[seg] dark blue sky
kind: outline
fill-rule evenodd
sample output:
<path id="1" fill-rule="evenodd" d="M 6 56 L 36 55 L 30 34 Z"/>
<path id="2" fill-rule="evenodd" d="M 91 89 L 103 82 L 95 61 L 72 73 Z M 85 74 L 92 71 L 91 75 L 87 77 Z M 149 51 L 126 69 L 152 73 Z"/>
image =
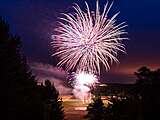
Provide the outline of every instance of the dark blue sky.
<path id="1" fill-rule="evenodd" d="M 120 55 L 120 65 L 114 65 L 109 73 L 102 73 L 107 74 L 102 76 L 102 78 L 108 81 L 119 82 L 133 82 L 133 77 L 131 74 L 139 68 L 140 66 L 145 65 L 155 68 L 160 67 L 160 0 L 114 0 L 114 4 L 110 12 L 110 16 L 119 11 L 121 12 L 117 19 L 120 21 L 126 21 L 128 25 L 127 31 L 129 32 L 128 37 L 129 35 L 130 40 L 126 42 L 127 51 L 127 55 Z M 56 24 L 56 18 L 60 12 L 66 12 L 71 10 L 72 4 L 77 2 L 82 8 L 84 4 L 84 0 L 0 0 L 0 15 L 6 19 L 10 25 L 12 32 L 21 36 L 23 44 L 24 52 L 28 59 L 32 62 L 52 63 L 53 60 L 51 59 L 49 51 L 50 47 L 49 43 L 51 41 L 50 37 L 53 33 L 53 29 Z M 95 0 L 86 0 L 93 10 L 95 6 Z M 99 0 L 102 8 L 106 0 Z M 113 0 L 109 0 L 110 3 Z"/>

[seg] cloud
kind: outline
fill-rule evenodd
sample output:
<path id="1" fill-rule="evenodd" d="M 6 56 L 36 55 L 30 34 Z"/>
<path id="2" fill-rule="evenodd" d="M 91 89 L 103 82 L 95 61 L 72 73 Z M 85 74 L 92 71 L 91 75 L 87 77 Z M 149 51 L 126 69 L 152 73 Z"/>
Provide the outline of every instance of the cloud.
<path id="1" fill-rule="evenodd" d="M 33 62 L 35 63 L 30 63 L 30 66 L 33 73 L 36 77 L 38 82 L 40 83 L 44 83 L 45 80 L 50 80 L 52 84 L 53 82 L 55 86 L 58 91 L 59 91 L 60 95 L 70 94 L 72 93 L 72 89 L 67 86 L 66 84 L 67 80 L 66 81 L 67 75 L 67 74 L 64 70 L 60 68 L 54 67 L 53 66 L 49 64 L 39 63 Z"/>

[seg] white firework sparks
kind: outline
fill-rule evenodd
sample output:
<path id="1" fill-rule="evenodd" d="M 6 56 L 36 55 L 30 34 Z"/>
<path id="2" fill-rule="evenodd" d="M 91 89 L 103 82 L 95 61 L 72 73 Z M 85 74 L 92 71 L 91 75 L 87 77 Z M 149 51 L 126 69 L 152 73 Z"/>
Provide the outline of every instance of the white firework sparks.
<path id="1" fill-rule="evenodd" d="M 97 0 L 96 6 L 96 10 L 95 12 L 91 11 L 87 3 L 88 2 L 85 2 L 86 6 L 86 11 L 82 11 L 82 10 L 76 3 L 73 7 L 75 11 L 74 14 L 69 13 L 65 14 L 64 12 L 64 16 L 60 18 L 59 27 L 55 28 L 56 34 L 52 35 L 53 40 L 52 44 L 56 51 L 53 55 L 54 56 L 56 55 L 60 60 L 58 64 L 58 66 L 60 66 L 65 65 L 67 71 L 72 70 L 83 71 L 87 71 L 93 73 L 100 73 L 100 64 L 103 64 L 105 66 L 106 70 L 110 70 L 110 65 L 114 62 L 118 62 L 117 55 L 118 51 L 125 52 L 125 48 L 123 42 L 122 44 L 122 40 L 129 39 L 123 35 L 127 34 L 127 33 L 124 29 L 124 27 L 128 26 L 123 22 L 119 24 L 116 24 L 116 18 L 119 13 L 119 12 L 114 15 L 110 18 L 108 17 L 108 13 L 113 4 L 109 5 L 108 6 L 108 2 L 105 6 L 101 15 L 99 5 Z"/>
<path id="2" fill-rule="evenodd" d="M 91 94 L 91 87 L 93 88 L 98 81 L 97 76 L 93 74 L 84 72 L 81 72 L 74 74 L 74 80 L 75 78 L 73 86 L 74 87 L 73 92 L 76 98 L 78 98 L 84 102 L 84 103 L 88 102 L 87 103 L 91 102 L 92 95 Z"/>

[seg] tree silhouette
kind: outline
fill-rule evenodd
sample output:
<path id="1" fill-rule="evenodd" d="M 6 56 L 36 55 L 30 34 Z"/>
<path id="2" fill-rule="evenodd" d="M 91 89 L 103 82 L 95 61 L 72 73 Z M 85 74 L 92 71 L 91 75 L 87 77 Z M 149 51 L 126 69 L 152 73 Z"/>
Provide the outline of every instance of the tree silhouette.
<path id="1" fill-rule="evenodd" d="M 59 92 L 56 89 L 53 83 L 52 85 L 51 83 L 48 79 L 47 81 L 46 79 L 45 84 L 43 91 L 44 90 L 43 94 L 44 93 L 43 99 L 45 102 L 46 109 L 44 110 L 46 111 L 45 114 L 45 120 L 64 120 L 64 113 L 63 108 L 62 101 L 59 96 Z"/>
<path id="2" fill-rule="evenodd" d="M 145 67 L 141 67 L 135 74 L 137 77 L 136 87 L 137 89 L 137 94 L 139 94 L 140 95 L 142 99 L 141 98 L 143 110 L 143 118 L 146 119 L 150 119 L 148 118 L 152 119 L 156 116 L 158 118 L 160 118 L 159 114 L 160 114 L 159 110 L 160 106 L 160 95 L 159 97 L 158 93 L 160 90 L 160 69 L 155 70 L 151 71 L 149 68 Z"/>
<path id="3" fill-rule="evenodd" d="M 109 104 L 107 108 L 107 116 L 109 120 L 142 120 L 141 117 L 141 113 L 140 115 L 141 110 L 140 107 L 140 103 L 138 99 L 129 98 L 121 99 L 113 98 L 110 100 L 112 103 L 113 104 Z"/>
<path id="4" fill-rule="evenodd" d="M 7 92 L 8 102 L 7 106 L 8 110 L 8 120 L 64 120 L 62 101 L 59 97 L 58 91 L 55 88 L 53 84 L 52 86 L 49 80 L 45 81 L 45 86 L 43 85 L 37 85 L 37 83 L 34 76 L 33 76 L 24 56 L 21 51 L 21 46 L 22 48 L 20 37 L 11 35 L 9 29 L 9 25 L 4 21 L 2 17 L 0 17 L 0 67 L 1 71 L 0 73 L 2 81 L 7 81 Z"/>
<path id="5" fill-rule="evenodd" d="M 137 75 L 138 81 L 137 79 L 136 84 L 141 85 L 148 85 L 152 84 L 152 78 L 151 80 L 152 76 L 151 78 L 152 74 L 152 73 L 150 69 L 144 66 L 145 67 L 141 67 L 140 70 L 139 68 L 137 72 L 135 72 L 136 77 Z"/>
<path id="6" fill-rule="evenodd" d="M 86 116 L 84 117 L 87 118 L 89 120 L 107 120 L 106 115 L 107 111 L 106 107 L 105 107 L 103 102 L 102 101 L 100 97 L 97 97 L 93 99 L 93 102 L 88 105 L 87 110 L 88 112 Z"/>
<path id="7" fill-rule="evenodd" d="M 41 110 L 42 112 L 40 100 L 36 95 L 38 95 L 35 93 L 36 89 L 36 82 L 34 76 L 32 75 L 30 70 L 26 62 L 26 58 L 22 55 L 21 50 L 21 42 L 19 37 L 11 35 L 9 31 L 9 25 L 4 21 L 2 17 L 0 17 L 0 62 L 1 76 L 2 81 L 7 81 L 7 92 L 8 102 L 7 106 L 8 110 L 8 120 L 26 120 L 31 119 L 29 120 L 36 119 L 41 119 Z"/>

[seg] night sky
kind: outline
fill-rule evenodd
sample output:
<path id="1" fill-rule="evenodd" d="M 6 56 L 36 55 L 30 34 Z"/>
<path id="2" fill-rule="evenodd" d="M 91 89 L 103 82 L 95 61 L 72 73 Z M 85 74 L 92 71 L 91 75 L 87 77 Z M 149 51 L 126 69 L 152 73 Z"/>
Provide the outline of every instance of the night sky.
<path id="1" fill-rule="evenodd" d="M 140 67 L 144 65 L 148 66 L 152 68 L 160 68 L 160 0 L 114 0 L 114 4 L 109 14 L 112 15 L 120 10 L 120 14 L 118 17 L 118 22 L 126 21 L 128 25 L 126 29 L 128 32 L 128 36 L 130 40 L 124 42 L 127 50 L 127 54 L 122 54 L 119 56 L 120 64 L 115 64 L 111 66 L 111 71 L 103 73 L 101 77 L 102 81 L 112 82 L 127 83 L 133 83 L 135 80 L 133 73 Z M 25 54 L 28 60 L 34 67 L 39 68 L 38 64 L 44 65 L 44 70 L 46 66 L 54 65 L 54 60 L 51 56 L 51 48 L 49 43 L 51 42 L 51 36 L 53 33 L 53 29 L 56 25 L 57 18 L 61 12 L 68 12 L 72 10 L 71 6 L 76 2 L 83 8 L 84 4 L 84 0 L 0 0 L 0 15 L 4 17 L 8 22 L 10 24 L 11 32 L 18 35 L 22 37 L 24 55 Z M 95 7 L 95 0 L 86 0 L 92 9 L 92 11 Z M 99 0 L 102 8 L 106 0 Z M 34 65 L 31 63 L 37 63 Z M 108 1 L 111 3 L 111 0 Z M 45 70 L 43 72 L 47 72 Z"/>

